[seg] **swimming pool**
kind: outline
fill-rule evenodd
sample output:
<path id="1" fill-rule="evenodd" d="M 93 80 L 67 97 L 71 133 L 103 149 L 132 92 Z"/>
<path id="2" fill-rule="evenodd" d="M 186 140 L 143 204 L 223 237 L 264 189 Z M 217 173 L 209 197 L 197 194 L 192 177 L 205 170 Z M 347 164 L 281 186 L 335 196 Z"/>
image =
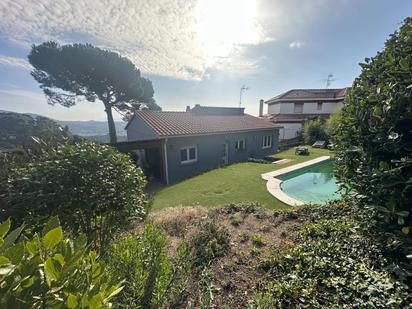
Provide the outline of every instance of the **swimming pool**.
<path id="1" fill-rule="evenodd" d="M 322 162 L 278 176 L 277 178 L 283 182 L 280 185 L 282 191 L 291 197 L 306 204 L 323 204 L 331 200 L 335 200 L 341 198 L 341 196 L 337 191 L 338 188 L 336 182 L 333 172 L 333 163 L 330 159 Z"/>

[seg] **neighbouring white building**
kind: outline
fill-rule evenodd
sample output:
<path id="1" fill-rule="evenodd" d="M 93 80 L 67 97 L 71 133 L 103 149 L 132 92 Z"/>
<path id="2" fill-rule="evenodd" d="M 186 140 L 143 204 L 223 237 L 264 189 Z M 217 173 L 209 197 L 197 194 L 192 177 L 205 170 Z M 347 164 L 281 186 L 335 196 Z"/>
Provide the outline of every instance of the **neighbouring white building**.
<path id="1" fill-rule="evenodd" d="M 342 107 L 348 88 L 343 88 L 339 89 L 293 89 L 272 98 L 266 101 L 261 100 L 260 105 L 260 116 L 284 127 L 279 132 L 279 138 L 281 140 L 294 138 L 302 128 L 303 123 L 307 120 L 320 117 L 327 118 L 338 109 Z M 263 115 L 263 103 L 268 104 L 268 111 L 266 115 Z"/>

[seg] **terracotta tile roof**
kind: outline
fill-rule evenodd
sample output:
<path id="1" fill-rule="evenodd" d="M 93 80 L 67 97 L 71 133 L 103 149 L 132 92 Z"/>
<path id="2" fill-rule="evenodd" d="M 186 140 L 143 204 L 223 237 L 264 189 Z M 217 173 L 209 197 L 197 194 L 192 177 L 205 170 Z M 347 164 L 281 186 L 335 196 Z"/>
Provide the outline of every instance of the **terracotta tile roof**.
<path id="1" fill-rule="evenodd" d="M 321 118 L 327 118 L 331 115 L 329 114 L 307 114 L 304 113 L 300 114 L 284 114 L 270 115 L 266 115 L 267 119 L 272 121 L 275 123 L 298 123 L 303 122 L 309 119 L 312 119 L 320 117 Z"/>
<path id="2" fill-rule="evenodd" d="M 313 101 L 322 100 L 343 100 L 349 88 L 343 88 L 339 89 L 293 89 L 274 97 L 270 99 L 265 102 L 267 104 L 271 104 L 284 101 L 296 101 L 309 100 L 307 101 L 315 100 Z"/>
<path id="3" fill-rule="evenodd" d="M 199 135 L 213 133 L 220 133 L 242 131 L 264 129 L 272 129 L 280 127 L 280 126 L 266 120 L 246 114 L 222 115 L 217 115 L 203 114 L 188 112 L 149 111 L 139 111 L 135 113 L 134 118 L 140 118 L 160 137 L 184 135 Z"/>

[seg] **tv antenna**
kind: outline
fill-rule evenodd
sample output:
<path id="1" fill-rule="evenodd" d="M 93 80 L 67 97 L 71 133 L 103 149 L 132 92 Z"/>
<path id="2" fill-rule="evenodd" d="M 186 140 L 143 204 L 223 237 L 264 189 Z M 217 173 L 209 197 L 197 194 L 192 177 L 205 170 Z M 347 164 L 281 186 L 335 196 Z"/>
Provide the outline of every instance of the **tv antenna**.
<path id="1" fill-rule="evenodd" d="M 325 79 L 321 81 L 326 82 L 326 86 L 325 89 L 328 89 L 334 80 L 335 82 L 336 80 L 337 79 L 333 77 L 335 76 L 331 73 L 329 73 L 326 79 Z"/>
<path id="2" fill-rule="evenodd" d="M 239 107 L 241 107 L 242 101 L 242 96 L 244 92 L 245 91 L 249 89 L 250 88 L 244 85 L 242 85 L 242 87 L 240 89 L 239 105 Z"/>

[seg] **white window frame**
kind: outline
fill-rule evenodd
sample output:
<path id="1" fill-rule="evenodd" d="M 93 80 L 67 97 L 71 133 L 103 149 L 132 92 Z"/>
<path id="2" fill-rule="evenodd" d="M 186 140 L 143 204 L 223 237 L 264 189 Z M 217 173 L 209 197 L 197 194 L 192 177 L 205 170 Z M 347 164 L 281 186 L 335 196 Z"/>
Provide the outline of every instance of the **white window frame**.
<path id="1" fill-rule="evenodd" d="M 304 103 L 296 102 L 294 104 L 294 113 L 303 113 L 303 107 Z M 300 108 L 301 109 L 297 109 L 298 105 Z"/>
<path id="2" fill-rule="evenodd" d="M 246 149 L 246 140 L 244 139 L 238 139 L 240 140 L 236 140 L 235 143 L 235 150 L 237 151 L 241 151 Z M 240 147 L 241 141 L 242 143 L 242 147 Z"/>
<path id="3" fill-rule="evenodd" d="M 317 102 L 317 111 L 322 111 L 323 103 L 324 102 Z"/>
<path id="4" fill-rule="evenodd" d="M 192 146 L 188 146 L 180 148 L 179 155 L 181 164 L 186 164 L 193 163 L 197 162 L 198 158 L 198 154 L 197 145 L 190 145 Z M 182 161 L 181 155 L 181 151 L 184 150 L 185 150 L 187 155 L 187 160 Z M 195 157 L 194 159 L 190 159 L 190 149 L 191 149 L 194 148 L 195 150 Z"/>
<path id="5" fill-rule="evenodd" d="M 267 149 L 272 147 L 273 140 L 273 136 L 271 135 L 264 135 L 262 139 L 262 149 Z"/>

